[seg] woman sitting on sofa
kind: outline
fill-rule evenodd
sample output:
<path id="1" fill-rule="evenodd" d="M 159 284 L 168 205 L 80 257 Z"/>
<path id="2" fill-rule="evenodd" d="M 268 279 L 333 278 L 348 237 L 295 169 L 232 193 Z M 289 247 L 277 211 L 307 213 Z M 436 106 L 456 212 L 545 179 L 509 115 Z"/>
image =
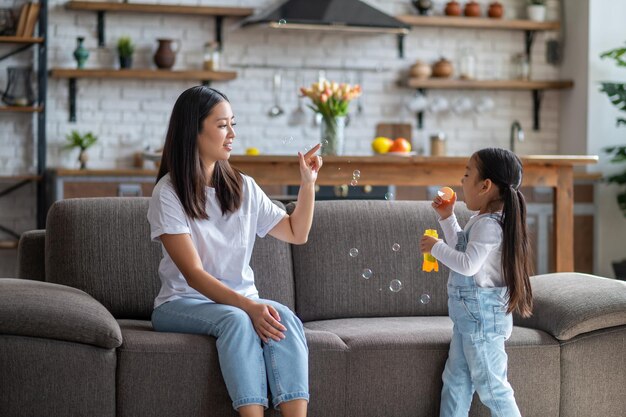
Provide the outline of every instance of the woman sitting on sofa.
<path id="1" fill-rule="evenodd" d="M 152 322 L 155 331 L 206 334 L 216 337 L 220 366 L 233 406 L 241 416 L 261 416 L 268 405 L 266 380 L 272 393 L 274 407 L 287 417 L 306 416 L 308 400 L 308 352 L 302 324 L 292 311 L 276 302 L 259 298 L 254 282 L 254 274 L 249 265 L 256 234 L 262 237 L 267 234 L 293 244 L 305 244 L 312 222 L 315 195 L 314 186 L 322 161 L 315 153 L 319 148 L 319 144 L 305 154 L 298 153 L 301 181 L 297 207 L 291 215 L 272 203 L 252 178 L 231 167 L 228 161 L 235 138 L 235 118 L 228 99 L 220 91 L 204 86 L 197 86 L 184 91 L 177 100 L 172 112 L 156 185 L 150 202 L 148 214 L 152 239 L 162 242 L 163 257 L 158 270 L 162 285 L 155 301 Z"/>

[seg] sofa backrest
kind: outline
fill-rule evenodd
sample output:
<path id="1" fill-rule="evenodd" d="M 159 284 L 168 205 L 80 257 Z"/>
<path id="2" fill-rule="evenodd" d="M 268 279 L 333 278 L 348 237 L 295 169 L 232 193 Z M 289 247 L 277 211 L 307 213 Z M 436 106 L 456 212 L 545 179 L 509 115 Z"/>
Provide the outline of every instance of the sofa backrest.
<path id="1" fill-rule="evenodd" d="M 447 315 L 447 297 L 446 286 L 449 269 L 439 264 L 439 272 L 422 272 L 423 257 L 419 249 L 419 240 L 426 229 L 438 229 L 439 237 L 443 238 L 437 215 L 428 201 L 322 201 L 316 203 L 313 225 L 307 245 L 292 247 L 296 288 L 296 312 L 303 321 L 356 317 Z M 456 212 L 462 227 L 470 216 L 463 203 L 458 203 Z M 391 280 L 399 280 L 403 288 L 396 293 L 390 290 Z M 372 278 L 366 279 L 361 275 L 366 268 L 372 271 Z M 420 299 L 424 293 L 430 296 L 429 303 L 422 303 Z M 353 257 L 349 253 L 353 248 L 358 250 L 358 255 Z M 393 251 L 394 244 L 399 244 L 399 250 Z"/>
<path id="2" fill-rule="evenodd" d="M 150 319 L 154 299 L 160 288 L 158 266 L 162 256 L 161 245 L 150 240 L 149 225 L 146 218 L 149 198 L 114 198 L 67 199 L 56 202 L 51 208 L 48 214 L 46 229 L 45 265 L 46 281 L 70 286 L 83 290 L 99 301 L 117 318 Z M 293 308 L 294 296 L 290 246 L 273 238 L 257 239 L 252 262 L 261 296 L 275 299 Z"/>

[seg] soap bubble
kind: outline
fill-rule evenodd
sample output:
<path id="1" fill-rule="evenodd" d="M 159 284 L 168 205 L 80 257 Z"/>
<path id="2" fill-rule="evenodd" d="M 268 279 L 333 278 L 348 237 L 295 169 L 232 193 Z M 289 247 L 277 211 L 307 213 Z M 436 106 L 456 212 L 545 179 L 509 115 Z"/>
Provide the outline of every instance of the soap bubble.
<path id="1" fill-rule="evenodd" d="M 355 179 L 353 179 L 350 183 L 351 186 L 356 186 L 358 185 L 358 181 Z"/>
<path id="2" fill-rule="evenodd" d="M 389 192 L 385 194 L 385 199 L 388 200 L 393 200 L 395 196 L 394 195 L 392 192 Z"/>
<path id="3" fill-rule="evenodd" d="M 328 145 L 329 143 L 330 142 L 326 139 L 324 139 L 323 141 L 322 139 L 321 145 Z"/>
<path id="4" fill-rule="evenodd" d="M 397 279 L 395 279 L 391 281 L 389 285 L 389 288 L 391 291 L 396 293 L 400 291 L 403 287 L 402 282 Z"/>
<path id="5" fill-rule="evenodd" d="M 293 137 L 286 137 L 288 138 L 283 138 L 282 143 L 285 145 L 293 143 L 294 140 Z"/>
<path id="6" fill-rule="evenodd" d="M 278 25 L 283 25 L 287 23 L 288 22 L 284 19 L 280 19 L 278 23 L 280 24 Z"/>
<path id="7" fill-rule="evenodd" d="M 351 257 L 355 257 L 358 256 L 359 252 L 360 251 L 356 248 L 352 248 L 349 250 L 349 254 Z"/>
<path id="8" fill-rule="evenodd" d="M 428 304 L 430 302 L 431 298 L 429 294 L 425 293 L 423 294 L 422 294 L 420 298 L 420 302 L 423 304 Z"/>
<path id="9" fill-rule="evenodd" d="M 401 251 L 400 250 L 400 244 L 396 243 L 395 242 L 392 246 L 392 250 L 395 252 Z"/>
<path id="10" fill-rule="evenodd" d="M 371 269 L 367 268 L 365 270 L 364 268 L 361 274 L 364 279 L 369 279 L 371 278 L 373 274 Z"/>
<path id="11" fill-rule="evenodd" d="M 359 170 L 355 170 L 353 173 L 353 178 L 357 180 L 360 179 L 361 174 Z"/>

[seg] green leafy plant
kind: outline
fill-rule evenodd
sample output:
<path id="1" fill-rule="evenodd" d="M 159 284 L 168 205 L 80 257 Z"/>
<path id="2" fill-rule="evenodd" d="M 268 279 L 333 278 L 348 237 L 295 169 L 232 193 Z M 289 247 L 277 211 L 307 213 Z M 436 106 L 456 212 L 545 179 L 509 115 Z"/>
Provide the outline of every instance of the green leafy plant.
<path id="1" fill-rule="evenodd" d="M 621 111 L 626 113 L 626 83 L 606 82 L 602 82 L 600 91 L 606 93 L 611 103 Z M 622 172 L 605 178 L 608 183 L 614 183 L 622 187 L 617 196 L 617 202 L 625 217 L 626 217 L 626 169 Z M 626 67 L 626 47 L 620 47 L 605 52 L 600 55 L 601 59 L 608 58 L 614 60 L 619 67 Z M 602 149 L 611 156 L 610 162 L 615 163 L 626 163 L 626 145 L 624 146 L 613 146 Z M 626 118 L 622 117 L 618 117 L 616 122 L 618 127 L 626 124 Z"/>
<path id="2" fill-rule="evenodd" d="M 88 132 L 84 134 L 80 134 L 77 130 L 71 130 L 70 134 L 66 135 L 67 143 L 64 148 L 67 149 L 79 148 L 83 152 L 97 142 L 98 138 L 92 132 Z"/>
<path id="3" fill-rule="evenodd" d="M 528 4 L 533 5 L 545 5 L 546 1 L 547 0 L 528 0 Z"/>
<path id="4" fill-rule="evenodd" d="M 123 36 L 118 39 L 117 45 L 118 53 L 120 57 L 128 57 L 132 56 L 133 52 L 134 52 L 135 46 L 132 42 L 131 38 L 127 36 Z"/>

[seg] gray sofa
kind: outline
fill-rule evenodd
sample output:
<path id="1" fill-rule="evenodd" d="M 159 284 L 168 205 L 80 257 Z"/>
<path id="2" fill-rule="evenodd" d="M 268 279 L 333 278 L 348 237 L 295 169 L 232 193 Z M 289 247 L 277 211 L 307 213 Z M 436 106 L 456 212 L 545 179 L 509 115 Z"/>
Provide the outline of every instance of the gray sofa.
<path id="1" fill-rule="evenodd" d="M 207 336 L 153 332 L 150 321 L 153 299 L 159 288 L 157 268 L 161 254 L 159 244 L 150 242 L 146 215 L 148 198 L 70 199 L 55 203 L 48 214 L 47 229 L 25 233 L 20 241 L 18 279 L 0 279 L 0 416 L 88 416 L 149 417 L 235 416 L 219 370 L 214 338 Z M 252 262 L 261 296 L 277 300 L 294 309 L 304 323 L 310 351 L 310 417 L 437 417 L 442 374 L 453 327 L 447 315 L 446 292 L 447 268 L 431 273 L 422 273 L 418 241 L 424 229 L 439 226 L 428 202 L 333 201 L 316 203 L 315 218 L 307 245 L 291 246 L 271 238 L 257 239 Z M 626 292 L 625 282 L 574 273 L 562 273 L 532 277 L 536 311 L 532 319 L 515 319 L 515 327 L 507 346 L 510 379 L 524 417 L 623 417 L 626 413 Z M 475 400 L 470 416 L 488 416 L 487 410 Z M 404 286 L 400 292 L 389 291 L 389 281 L 399 279 Z M 462 225 L 468 218 L 467 210 L 457 209 Z M 367 281 L 360 274 L 367 267 L 374 273 Z M 432 298 L 426 305 L 419 300 L 425 292 Z M 358 257 L 349 256 L 351 247 L 359 250 Z M 400 244 L 400 251 L 391 250 L 394 243 Z M 265 415 L 279 415 L 270 409 Z"/>

